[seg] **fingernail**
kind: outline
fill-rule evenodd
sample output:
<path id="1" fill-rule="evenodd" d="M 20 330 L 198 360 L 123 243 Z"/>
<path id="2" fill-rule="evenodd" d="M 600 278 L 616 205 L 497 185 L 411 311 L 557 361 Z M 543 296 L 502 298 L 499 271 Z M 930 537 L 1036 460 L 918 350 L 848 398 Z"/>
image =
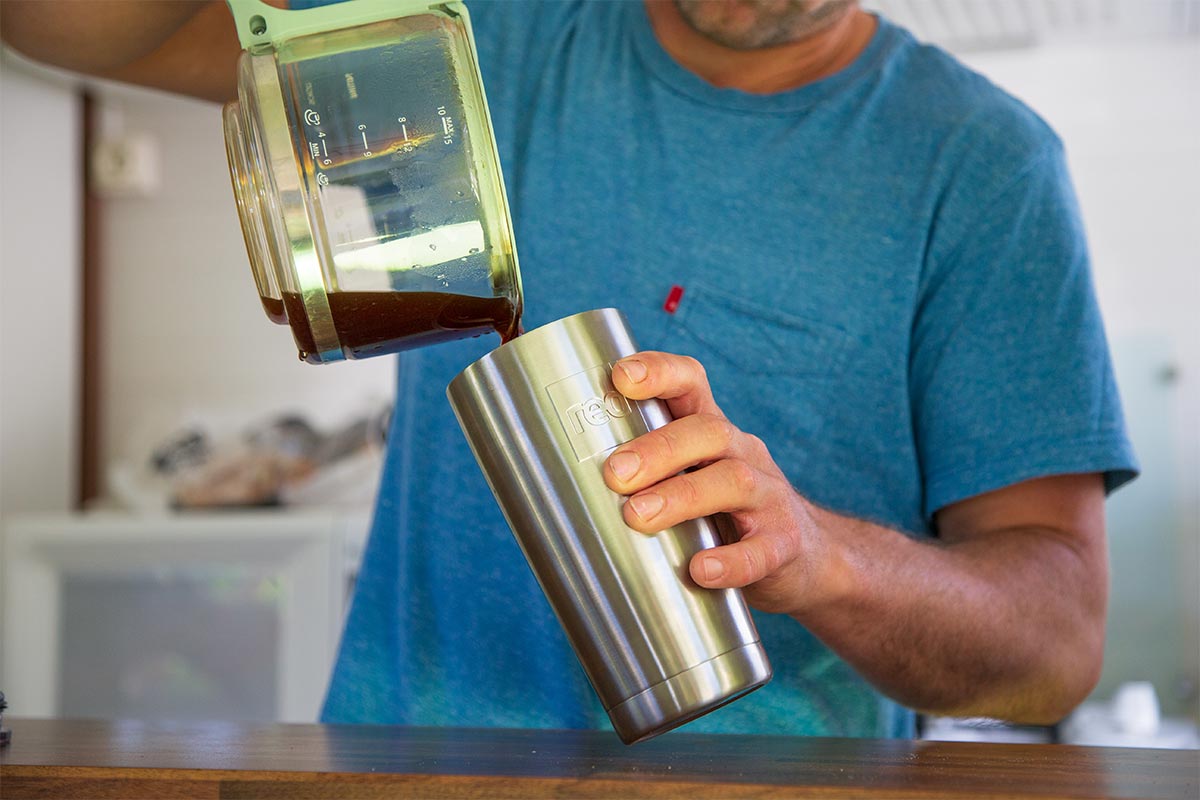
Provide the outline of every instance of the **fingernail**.
<path id="1" fill-rule="evenodd" d="M 723 562 L 716 558 L 712 557 L 706 557 L 702 559 L 703 574 L 706 582 L 714 581 L 720 578 L 723 574 L 725 570 Z"/>
<path id="2" fill-rule="evenodd" d="M 664 504 L 663 499 L 659 495 L 652 493 L 633 496 L 629 501 L 638 517 L 644 521 L 647 521 L 654 517 L 662 508 Z"/>
<path id="3" fill-rule="evenodd" d="M 633 477 L 638 471 L 640 467 L 640 458 L 636 452 L 630 451 L 623 451 L 613 454 L 609 459 L 609 464 L 612 471 L 617 477 L 623 481 L 627 481 Z"/>
<path id="4" fill-rule="evenodd" d="M 634 383 L 638 383 L 645 379 L 648 372 L 647 368 L 644 363 L 638 360 L 626 360 L 618 363 L 618 365 L 630 381 Z"/>

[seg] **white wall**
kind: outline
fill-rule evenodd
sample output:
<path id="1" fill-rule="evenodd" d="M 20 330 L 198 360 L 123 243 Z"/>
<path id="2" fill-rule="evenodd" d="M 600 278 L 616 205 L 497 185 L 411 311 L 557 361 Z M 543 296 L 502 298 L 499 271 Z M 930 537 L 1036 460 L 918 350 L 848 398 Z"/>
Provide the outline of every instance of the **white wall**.
<path id="1" fill-rule="evenodd" d="M 260 307 L 250 270 L 227 171 L 219 106 L 145 90 L 106 86 L 102 95 L 105 135 L 147 136 L 159 149 L 161 178 L 159 187 L 143 197 L 111 197 L 104 204 L 102 228 L 104 346 L 103 463 L 142 464 L 150 448 L 183 425 L 196 421 L 218 433 L 233 433 L 281 412 L 299 411 L 321 426 L 332 427 L 372 404 L 389 401 L 393 392 L 393 360 L 389 358 L 316 366 L 300 363 L 289 329 L 270 323 Z"/>
<path id="2" fill-rule="evenodd" d="M 70 84 L 29 74 L 0 55 L 0 525 L 14 514 L 37 511 L 67 511 L 75 502 L 78 443 L 79 266 L 80 191 L 79 122 L 80 104 Z"/>
<path id="3" fill-rule="evenodd" d="M 78 426 L 79 281 L 80 165 L 78 132 L 80 105 L 70 85 L 27 73 L 7 60 L 0 61 L 0 227 L 0 517 L 26 511 L 69 510 L 75 499 Z"/>
<path id="4" fill-rule="evenodd" d="M 1056 129 L 1065 142 L 1091 244 L 1099 298 L 1106 319 L 1131 433 L 1144 470 L 1140 479 L 1109 501 L 1109 527 L 1113 570 L 1109 636 L 1105 673 L 1097 693 L 1106 697 L 1121 680 L 1152 679 L 1168 710 L 1200 716 L 1195 688 L 1200 682 L 1200 403 L 1200 103 L 1200 37 L 1120 42 L 1077 43 L 969 56 L 966 61 L 1036 109 Z M 1181 691 L 1189 681 L 1193 692 L 1186 699 Z"/>

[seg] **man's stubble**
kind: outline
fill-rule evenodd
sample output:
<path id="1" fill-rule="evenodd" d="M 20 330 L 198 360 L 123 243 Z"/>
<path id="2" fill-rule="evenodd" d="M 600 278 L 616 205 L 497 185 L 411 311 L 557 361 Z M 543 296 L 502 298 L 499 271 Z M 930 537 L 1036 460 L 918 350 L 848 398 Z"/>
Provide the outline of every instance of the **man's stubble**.
<path id="1" fill-rule="evenodd" d="M 856 0 L 673 0 L 686 23 L 699 33 L 717 43 L 735 50 L 754 50 L 796 42 L 823 31 L 838 21 L 858 4 Z"/>

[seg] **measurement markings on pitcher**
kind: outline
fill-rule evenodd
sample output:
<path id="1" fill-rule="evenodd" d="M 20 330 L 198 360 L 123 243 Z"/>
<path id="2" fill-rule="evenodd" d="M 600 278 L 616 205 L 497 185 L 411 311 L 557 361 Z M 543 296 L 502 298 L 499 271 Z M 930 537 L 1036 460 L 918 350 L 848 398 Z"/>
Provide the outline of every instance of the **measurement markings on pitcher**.
<path id="1" fill-rule="evenodd" d="M 362 138 L 364 150 L 364 155 L 370 157 L 372 154 L 366 133 L 366 124 L 359 124 L 357 127 Z"/>
<path id="2" fill-rule="evenodd" d="M 326 166 L 332 165 L 332 160 L 329 156 L 325 133 L 319 131 L 318 136 L 320 137 L 318 141 L 309 141 L 308 146 L 310 154 L 314 162 Z"/>
<path id="3" fill-rule="evenodd" d="M 444 134 L 443 139 L 444 144 L 449 145 L 453 143 L 453 138 L 455 130 L 453 119 L 448 114 L 445 106 L 439 106 L 436 111 L 441 119 Z"/>
<path id="4" fill-rule="evenodd" d="M 406 116 L 399 116 L 396 121 L 400 123 L 401 132 L 403 137 L 402 142 L 398 145 L 397 149 L 405 153 L 412 152 L 415 146 L 410 137 L 407 127 L 408 120 Z"/>

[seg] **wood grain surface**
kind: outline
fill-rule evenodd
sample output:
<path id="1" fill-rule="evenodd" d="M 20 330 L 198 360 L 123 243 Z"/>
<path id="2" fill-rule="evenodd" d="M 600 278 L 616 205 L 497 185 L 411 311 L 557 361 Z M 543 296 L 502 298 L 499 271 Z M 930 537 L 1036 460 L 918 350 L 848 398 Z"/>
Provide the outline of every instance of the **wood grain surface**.
<path id="1" fill-rule="evenodd" d="M 501 798 L 573 797 L 586 798 L 758 798 L 762 797 L 891 798 L 965 797 L 1200 798 L 1200 751 L 1186 751 L 885 740 L 705 735 L 678 732 L 627 748 L 608 732 L 302 725 L 184 724 L 17 719 L 5 722 L 13 729 L 13 742 L 0 753 L 0 798 L 28 798 L 386 798 L 390 797 Z"/>

